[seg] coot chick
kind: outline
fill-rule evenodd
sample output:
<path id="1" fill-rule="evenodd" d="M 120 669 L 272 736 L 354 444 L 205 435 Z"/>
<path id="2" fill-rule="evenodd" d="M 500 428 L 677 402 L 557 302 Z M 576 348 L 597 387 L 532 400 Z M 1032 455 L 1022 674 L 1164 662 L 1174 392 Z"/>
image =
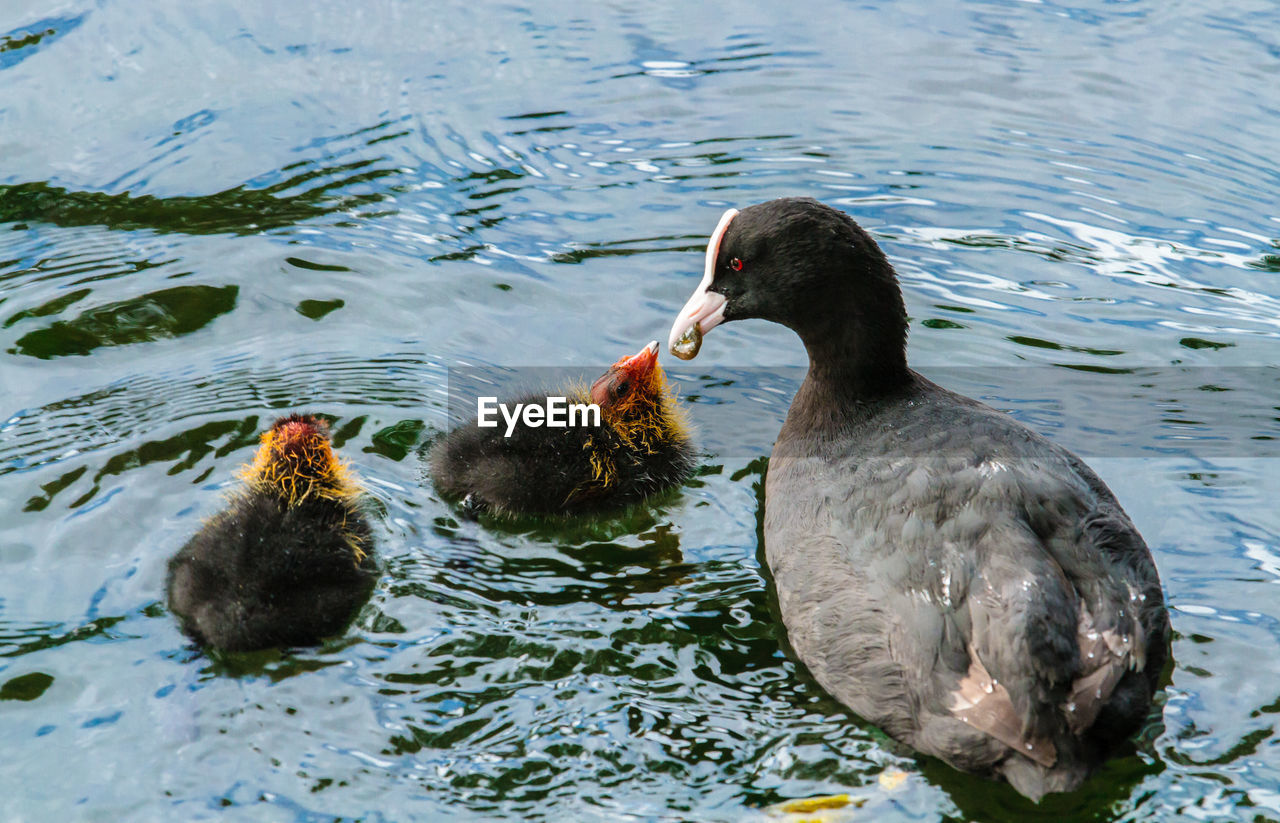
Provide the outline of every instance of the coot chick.
<path id="1" fill-rule="evenodd" d="M 564 393 L 569 404 L 596 403 L 601 411 L 593 425 L 570 425 L 558 428 L 516 424 L 508 438 L 505 423 L 483 429 L 474 422 L 458 428 L 434 446 L 429 457 L 431 474 L 439 491 L 448 499 L 461 499 L 469 514 L 526 515 L 581 515 L 622 507 L 682 483 L 695 466 L 695 453 L 685 425 L 683 413 L 669 390 L 664 372 L 657 362 L 658 345 L 655 340 L 635 355 L 621 358 L 588 389 L 573 389 Z M 510 409 L 516 402 L 546 407 L 547 394 L 531 394 L 505 403 Z"/>
<path id="2" fill-rule="evenodd" d="M 310 645 L 341 631 L 368 597 L 376 579 L 370 528 L 358 505 L 359 487 L 331 449 L 324 422 L 314 417 L 295 415 L 280 419 L 263 435 L 254 461 L 240 472 L 245 487 L 234 493 L 227 508 L 217 514 L 170 560 L 167 585 L 170 609 L 179 617 L 183 631 L 203 645 L 234 652 L 281 646 Z"/>
<path id="3" fill-rule="evenodd" d="M 710 240 L 702 282 L 679 315 L 670 337 L 673 352 L 691 357 L 705 332 L 721 322 L 751 318 L 769 319 L 795 331 L 806 346 L 810 366 L 774 446 L 767 472 L 764 527 L 766 553 L 790 643 L 821 685 L 844 704 L 900 741 L 963 770 L 1006 780 L 1029 799 L 1074 788 L 1145 721 L 1167 656 L 1169 626 L 1158 576 L 1148 548 L 1108 487 L 1075 455 L 989 407 L 935 385 L 906 366 L 907 316 L 895 272 L 875 242 L 846 215 L 813 200 L 787 198 L 725 213 Z"/>

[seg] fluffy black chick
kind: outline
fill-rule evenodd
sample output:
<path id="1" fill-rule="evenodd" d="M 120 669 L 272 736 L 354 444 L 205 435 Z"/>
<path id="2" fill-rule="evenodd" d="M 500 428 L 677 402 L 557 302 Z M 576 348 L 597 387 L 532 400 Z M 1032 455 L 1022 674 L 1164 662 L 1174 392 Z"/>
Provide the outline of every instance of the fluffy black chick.
<path id="1" fill-rule="evenodd" d="M 516 425 L 508 437 L 504 426 L 482 428 L 474 422 L 458 428 L 434 446 L 429 456 L 430 471 L 437 488 L 446 498 L 461 500 L 470 514 L 487 513 L 502 515 L 580 515 L 620 508 L 677 485 L 689 476 L 697 460 L 682 413 L 657 362 L 657 342 L 651 343 L 637 354 L 620 359 L 586 391 L 567 391 L 567 403 L 594 403 L 601 409 L 596 424 L 559 427 Z M 531 394 L 505 404 L 524 403 L 546 407 L 546 394 Z"/>
<path id="2" fill-rule="evenodd" d="M 358 504 L 360 489 L 331 448 L 324 421 L 308 416 L 295 415 L 279 419 L 263 436 L 254 461 L 240 472 L 245 485 L 234 493 L 227 508 L 212 517 L 169 562 L 167 589 L 170 609 L 179 617 L 183 631 L 202 645 L 228 651 L 242 651 L 282 646 L 310 645 L 341 631 L 368 597 L 376 579 L 370 527 Z"/>

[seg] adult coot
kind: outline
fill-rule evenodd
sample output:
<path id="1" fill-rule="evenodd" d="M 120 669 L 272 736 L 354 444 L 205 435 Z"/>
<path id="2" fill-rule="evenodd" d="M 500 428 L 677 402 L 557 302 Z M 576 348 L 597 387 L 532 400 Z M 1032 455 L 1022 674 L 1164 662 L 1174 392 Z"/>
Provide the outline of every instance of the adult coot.
<path id="1" fill-rule="evenodd" d="M 635 355 L 622 357 L 586 391 L 579 389 L 565 392 L 568 404 L 596 403 L 601 413 L 583 426 L 585 415 L 575 414 L 577 424 L 558 427 L 515 424 L 508 436 L 505 424 L 481 428 L 476 422 L 457 428 L 432 448 L 429 468 L 439 491 L 450 499 L 462 499 L 471 514 L 486 512 L 501 515 L 577 515 L 621 507 L 678 484 L 688 477 L 695 464 L 695 453 L 679 407 L 657 362 L 658 344 L 655 340 Z M 510 407 L 517 403 L 546 407 L 547 394 L 531 394 L 506 403 Z"/>
<path id="2" fill-rule="evenodd" d="M 906 367 L 907 316 L 894 270 L 874 241 L 846 215 L 813 200 L 787 198 L 725 213 L 709 242 L 703 280 L 675 323 L 669 340 L 674 354 L 692 357 L 705 333 L 720 322 L 758 317 L 783 324 L 802 337 L 810 365 L 773 449 L 766 482 L 765 549 L 790 643 L 821 685 L 844 703 L 897 739 L 963 770 L 1005 779 L 1030 799 L 1074 788 L 1146 719 L 1166 659 L 1169 627 L 1156 568 L 1146 545 L 1107 486 L 1076 456 L 986 405 L 943 389 Z"/>
<path id="3" fill-rule="evenodd" d="M 180 618 L 182 629 L 200 644 L 230 651 L 312 644 L 343 629 L 369 595 L 376 579 L 370 528 L 357 503 L 360 490 L 332 451 L 323 420 L 296 415 L 280 419 L 263 435 L 254 462 L 241 472 L 246 485 L 169 561 L 168 592 L 170 609 Z"/>

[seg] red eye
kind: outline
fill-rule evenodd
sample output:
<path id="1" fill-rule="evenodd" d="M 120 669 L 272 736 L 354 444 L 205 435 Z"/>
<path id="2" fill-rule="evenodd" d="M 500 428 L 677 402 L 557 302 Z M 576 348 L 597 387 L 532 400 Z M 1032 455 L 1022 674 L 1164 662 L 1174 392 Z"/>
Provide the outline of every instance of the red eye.
<path id="1" fill-rule="evenodd" d="M 732 270 L 736 271 L 740 271 L 743 269 L 744 265 L 741 259 L 735 257 L 730 260 L 729 265 Z"/>

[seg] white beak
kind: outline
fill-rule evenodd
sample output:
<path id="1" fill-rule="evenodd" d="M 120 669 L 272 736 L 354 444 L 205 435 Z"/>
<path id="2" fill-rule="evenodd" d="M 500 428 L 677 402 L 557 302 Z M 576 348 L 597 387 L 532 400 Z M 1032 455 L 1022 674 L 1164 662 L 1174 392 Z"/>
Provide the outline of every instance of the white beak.
<path id="1" fill-rule="evenodd" d="M 708 291 L 713 281 L 715 265 L 722 240 L 730 222 L 739 212 L 735 209 L 729 209 L 722 216 L 708 243 L 705 261 L 704 276 L 698 287 L 680 312 L 672 328 L 668 343 L 670 352 L 682 359 L 692 359 L 697 353 L 696 345 L 692 350 L 677 346 L 678 341 L 693 329 L 698 340 L 723 320 L 726 299 L 723 295 Z"/>

